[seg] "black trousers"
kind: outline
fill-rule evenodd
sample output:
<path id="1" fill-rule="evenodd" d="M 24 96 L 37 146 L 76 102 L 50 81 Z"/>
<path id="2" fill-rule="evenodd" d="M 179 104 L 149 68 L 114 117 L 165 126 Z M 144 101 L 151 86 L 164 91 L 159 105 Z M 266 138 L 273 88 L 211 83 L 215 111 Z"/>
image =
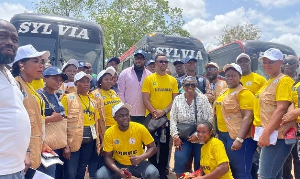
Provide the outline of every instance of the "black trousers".
<path id="1" fill-rule="evenodd" d="M 159 129 L 156 133 L 152 133 L 152 135 L 155 140 L 156 146 L 159 142 L 160 146 L 160 152 L 158 162 L 157 159 L 157 154 L 154 155 L 150 158 L 147 160 L 149 161 L 159 170 L 160 178 L 161 179 L 167 179 L 166 176 L 166 168 L 168 164 L 169 148 L 170 134 L 170 130 L 169 126 L 166 127 L 166 142 L 161 144 L 160 139 L 162 128 Z"/>
<path id="2" fill-rule="evenodd" d="M 144 125 L 145 117 L 146 116 L 129 116 L 131 117 L 131 121 L 134 122 L 136 122 Z"/>

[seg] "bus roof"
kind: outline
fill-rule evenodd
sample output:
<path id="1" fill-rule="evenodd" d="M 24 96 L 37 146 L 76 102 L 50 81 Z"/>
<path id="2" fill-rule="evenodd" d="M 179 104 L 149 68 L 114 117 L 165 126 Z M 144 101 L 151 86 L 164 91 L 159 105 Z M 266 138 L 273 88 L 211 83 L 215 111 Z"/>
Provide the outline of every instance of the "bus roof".
<path id="1" fill-rule="evenodd" d="M 296 55 L 295 51 L 290 47 L 282 44 L 271 42 L 257 41 L 251 40 L 247 40 L 243 41 L 239 40 L 238 41 L 234 41 L 230 43 L 223 46 L 217 48 L 206 53 L 208 53 L 208 54 L 212 52 L 220 49 L 224 47 L 232 44 L 235 43 L 239 44 L 242 49 L 243 52 L 247 51 L 244 49 L 246 48 L 263 48 L 267 49 L 276 47 L 281 50 L 288 51 L 295 54 Z"/>
<path id="2" fill-rule="evenodd" d="M 15 15 L 11 18 L 10 22 L 14 24 L 14 22 L 30 20 L 36 21 L 40 21 L 52 23 L 58 22 L 66 24 L 75 24 L 82 27 L 86 27 L 92 30 L 102 31 L 100 25 L 96 24 L 97 23 L 81 20 L 79 20 L 71 17 L 54 15 L 43 14 L 31 13 L 21 13 Z"/>

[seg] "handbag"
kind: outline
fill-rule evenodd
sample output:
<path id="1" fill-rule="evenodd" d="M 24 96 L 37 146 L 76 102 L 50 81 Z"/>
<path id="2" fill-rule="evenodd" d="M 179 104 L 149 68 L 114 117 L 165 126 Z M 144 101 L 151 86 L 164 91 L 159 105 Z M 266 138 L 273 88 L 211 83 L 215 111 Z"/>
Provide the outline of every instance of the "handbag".
<path id="1" fill-rule="evenodd" d="M 153 114 L 149 113 L 146 118 L 144 124 L 144 126 L 148 129 L 150 133 L 153 133 L 154 132 L 168 122 L 168 119 L 166 115 L 163 116 L 157 119 L 152 119 L 152 115 Z"/>
<path id="2" fill-rule="evenodd" d="M 188 140 L 191 135 L 196 132 L 197 124 L 197 108 L 196 95 L 194 95 L 194 104 L 195 118 L 196 122 L 194 124 L 188 123 L 177 123 L 177 127 L 178 133 L 180 139 Z"/>
<path id="3" fill-rule="evenodd" d="M 53 150 L 59 149 L 63 148 L 67 146 L 67 119 L 63 118 L 62 120 L 56 122 L 52 122 L 45 124 L 45 141 L 48 146 Z M 46 101 L 52 109 L 55 113 L 56 112 L 55 110 L 44 93 L 42 91 L 41 95 L 42 94 Z M 57 96 L 55 96 L 57 100 L 58 100 Z"/>

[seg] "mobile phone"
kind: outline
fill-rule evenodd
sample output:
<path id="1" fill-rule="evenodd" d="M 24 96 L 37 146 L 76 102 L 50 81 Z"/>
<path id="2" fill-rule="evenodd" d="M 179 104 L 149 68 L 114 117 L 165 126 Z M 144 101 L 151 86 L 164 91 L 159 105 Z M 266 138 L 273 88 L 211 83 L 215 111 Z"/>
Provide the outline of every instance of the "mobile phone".
<path id="1" fill-rule="evenodd" d="M 296 143 L 297 142 L 296 137 L 296 132 L 295 128 L 292 127 L 292 129 L 291 127 L 285 135 L 285 142 L 287 145 L 291 145 Z"/>
<path id="2" fill-rule="evenodd" d="M 123 168 L 122 171 L 123 169 L 125 176 L 126 174 L 129 179 L 130 177 L 131 179 L 132 175 L 128 170 L 127 168 Z"/>

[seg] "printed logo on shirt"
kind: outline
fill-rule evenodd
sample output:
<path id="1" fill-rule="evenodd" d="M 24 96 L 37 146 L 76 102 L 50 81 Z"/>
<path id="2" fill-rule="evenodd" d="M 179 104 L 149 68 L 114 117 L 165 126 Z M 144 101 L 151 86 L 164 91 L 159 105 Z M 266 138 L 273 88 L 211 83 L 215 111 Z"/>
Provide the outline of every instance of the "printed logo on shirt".
<path id="1" fill-rule="evenodd" d="M 123 156 L 125 155 L 127 156 L 136 155 L 137 154 L 137 150 L 133 150 L 135 151 L 113 151 L 116 153 L 120 155 L 124 155 Z"/>
<path id="2" fill-rule="evenodd" d="M 201 165 L 201 168 L 203 168 L 203 170 L 211 170 L 210 166 L 205 166 Z"/>
<path id="3" fill-rule="evenodd" d="M 154 82 L 153 81 L 153 85 L 156 85 L 158 83 Z"/>
<path id="4" fill-rule="evenodd" d="M 121 102 L 120 100 L 110 100 L 112 101 L 108 101 L 104 102 L 104 105 L 117 104 Z"/>
<path id="5" fill-rule="evenodd" d="M 118 145 L 119 144 L 119 140 L 117 139 L 115 139 L 114 142 L 114 144 Z"/>
<path id="6" fill-rule="evenodd" d="M 24 91 L 22 91 L 23 97 L 26 98 L 28 97 L 27 93 Z"/>
<path id="7" fill-rule="evenodd" d="M 97 92 L 96 97 L 100 97 L 100 94 L 98 93 Z"/>
<path id="8" fill-rule="evenodd" d="M 247 83 L 246 81 L 246 86 L 251 86 L 252 84 L 251 80 L 250 82 L 249 80 Z"/>
<path id="9" fill-rule="evenodd" d="M 136 141 L 135 138 L 130 138 L 129 140 L 129 144 L 135 144 Z"/>
<path id="10" fill-rule="evenodd" d="M 275 83 L 273 84 L 278 83 L 279 80 L 277 79 L 276 79 L 272 82 Z"/>
<path id="11" fill-rule="evenodd" d="M 106 100 L 106 96 L 102 96 L 104 101 L 105 98 Z"/>
<path id="12" fill-rule="evenodd" d="M 157 92 L 167 92 L 165 91 L 169 92 L 172 92 L 172 88 L 155 88 L 153 89 Z"/>
<path id="13" fill-rule="evenodd" d="M 75 98 L 75 96 L 74 95 L 70 95 L 69 98 L 69 99 L 74 100 Z"/>

